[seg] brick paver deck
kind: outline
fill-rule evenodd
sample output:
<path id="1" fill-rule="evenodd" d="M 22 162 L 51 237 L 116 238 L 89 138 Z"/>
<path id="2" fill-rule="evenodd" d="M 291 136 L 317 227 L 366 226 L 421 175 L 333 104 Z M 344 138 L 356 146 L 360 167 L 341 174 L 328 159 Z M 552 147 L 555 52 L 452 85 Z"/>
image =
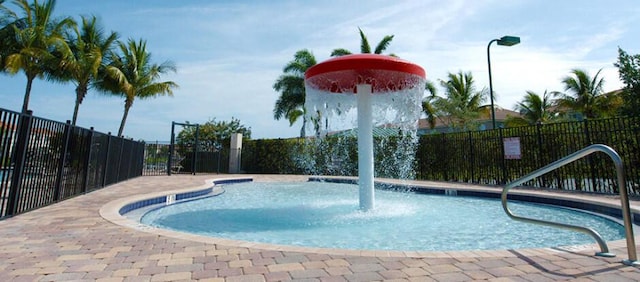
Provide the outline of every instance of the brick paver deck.
<path id="1" fill-rule="evenodd" d="M 624 241 L 610 242 L 609 247 L 618 257 L 606 258 L 593 256 L 598 246 L 583 247 L 572 250 L 542 249 L 448 252 L 398 252 L 352 251 L 294 248 L 285 248 L 184 235 L 137 226 L 126 226 L 132 223 L 107 220 L 101 216 L 100 211 L 108 218 L 119 200 L 136 195 L 202 186 L 206 179 L 229 176 L 203 175 L 195 176 L 175 175 L 170 177 L 164 176 L 140 177 L 11 218 L 0 221 L 0 281 L 236 281 L 240 282 L 265 281 L 463 281 L 479 280 L 500 281 L 543 281 L 566 280 L 597 281 L 640 281 L 640 272 L 638 268 L 623 265 L 620 261 L 628 257 Z M 306 180 L 299 176 L 255 176 L 255 181 L 268 181 L 276 179 Z"/>

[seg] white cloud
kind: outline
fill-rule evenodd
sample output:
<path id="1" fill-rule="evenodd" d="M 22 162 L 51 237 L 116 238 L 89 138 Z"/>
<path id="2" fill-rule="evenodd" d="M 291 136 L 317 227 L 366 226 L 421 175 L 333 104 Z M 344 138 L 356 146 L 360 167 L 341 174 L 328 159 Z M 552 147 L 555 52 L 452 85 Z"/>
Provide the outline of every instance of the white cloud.
<path id="1" fill-rule="evenodd" d="M 472 71 L 479 89 L 488 86 L 486 47 L 490 39 L 508 34 L 521 36 L 522 43 L 513 47 L 491 46 L 493 83 L 498 105 L 509 109 L 529 90 L 536 92 L 562 90 L 560 80 L 574 68 L 586 69 L 592 75 L 602 68 L 606 91 L 621 87 L 614 64 L 619 46 L 633 54 L 640 53 L 639 30 L 634 28 L 640 24 L 640 8 L 632 1 L 593 3 L 577 7 L 570 2 L 510 1 L 384 1 L 380 0 L 330 1 L 207 2 L 201 1 L 162 2 L 110 0 L 108 5 L 99 1 L 66 0 L 57 2 L 57 12 L 63 14 L 95 14 L 101 17 L 108 30 L 117 30 L 123 38 L 145 38 L 154 63 L 172 59 L 178 67 L 178 73 L 163 76 L 161 80 L 173 80 L 180 85 L 174 96 L 134 102 L 124 133 L 136 139 L 167 140 L 171 121 L 205 122 L 210 119 L 227 120 L 233 116 L 252 129 L 254 138 L 294 137 L 299 134 L 299 123 L 290 128 L 287 121 L 274 121 L 272 111 L 278 95 L 271 87 L 295 52 L 305 48 L 311 50 L 319 61 L 327 59 L 334 48 L 344 48 L 359 52 L 358 26 L 362 28 L 373 46 L 386 35 L 395 35 L 388 51 L 424 67 L 430 80 L 445 79 L 447 72 Z M 52 85 L 47 81 L 36 80 L 30 108 L 48 118 L 63 121 L 70 118 L 74 99 L 72 85 Z M 122 101 L 117 98 L 101 96 L 91 93 L 80 108 L 79 125 L 93 126 L 100 131 L 117 131 L 122 113 Z M 0 107 L 20 110 L 24 89 L 23 74 L 13 77 L 0 75 Z"/>

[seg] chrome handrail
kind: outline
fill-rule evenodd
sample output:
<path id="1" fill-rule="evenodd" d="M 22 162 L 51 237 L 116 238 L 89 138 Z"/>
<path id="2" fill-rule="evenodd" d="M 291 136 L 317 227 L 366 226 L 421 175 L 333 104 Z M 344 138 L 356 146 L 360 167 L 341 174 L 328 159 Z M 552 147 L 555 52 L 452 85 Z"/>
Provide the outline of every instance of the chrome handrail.
<path id="1" fill-rule="evenodd" d="M 627 265 L 638 265 L 635 244 L 635 240 L 633 232 L 632 219 L 629 204 L 628 194 L 625 183 L 623 163 L 619 155 L 611 147 L 601 144 L 594 144 L 558 160 L 550 164 L 524 176 L 506 185 L 503 189 L 501 197 L 503 209 L 509 217 L 515 220 L 570 230 L 585 233 L 592 236 L 597 242 L 601 250 L 595 254 L 599 256 L 613 257 L 615 254 L 610 253 L 604 239 L 594 230 L 590 228 L 579 226 L 548 221 L 514 215 L 508 207 L 507 197 L 509 189 L 513 188 L 526 182 L 584 157 L 596 152 L 602 152 L 608 155 L 614 163 L 617 173 L 617 179 L 621 201 L 621 210 L 623 218 L 627 246 L 629 259 L 622 262 Z"/>

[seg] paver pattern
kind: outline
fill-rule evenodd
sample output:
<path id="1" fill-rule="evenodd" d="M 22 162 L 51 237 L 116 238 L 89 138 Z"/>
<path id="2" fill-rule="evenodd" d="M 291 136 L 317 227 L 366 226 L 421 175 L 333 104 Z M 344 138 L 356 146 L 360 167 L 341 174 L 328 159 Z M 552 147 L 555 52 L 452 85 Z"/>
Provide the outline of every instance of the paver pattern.
<path id="1" fill-rule="evenodd" d="M 618 255 L 614 258 L 593 257 L 597 246 L 578 248 L 574 250 L 542 249 L 448 252 L 391 252 L 377 251 L 347 252 L 306 249 L 278 249 L 249 244 L 220 243 L 215 240 L 193 240 L 137 228 L 132 228 L 114 223 L 100 216 L 100 209 L 110 202 L 136 195 L 201 186 L 206 180 L 230 175 L 175 175 L 141 177 L 114 185 L 52 205 L 0 221 L 0 281 L 220 281 L 241 282 L 264 281 L 472 281 L 476 280 L 499 281 L 546 281 L 567 280 L 590 281 L 640 281 L 640 268 L 622 265 L 621 260 L 627 258 L 627 251 L 623 241 L 610 242 L 611 251 Z M 254 176 L 255 181 L 289 180 L 302 181 L 307 178 L 300 176 L 262 176 Z"/>

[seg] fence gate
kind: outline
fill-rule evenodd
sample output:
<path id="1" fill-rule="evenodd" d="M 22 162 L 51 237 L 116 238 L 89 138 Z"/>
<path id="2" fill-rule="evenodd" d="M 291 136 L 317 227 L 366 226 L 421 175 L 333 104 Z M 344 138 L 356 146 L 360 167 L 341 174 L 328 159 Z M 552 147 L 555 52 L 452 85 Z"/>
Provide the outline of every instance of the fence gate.
<path id="1" fill-rule="evenodd" d="M 216 142 L 213 142 L 205 138 L 201 138 L 200 133 L 200 124 L 192 124 L 172 122 L 170 147 L 169 150 L 169 157 L 167 161 L 167 175 L 179 173 L 185 174 L 208 173 L 220 173 L 221 169 L 221 157 L 222 145 Z M 181 126 L 185 133 L 176 137 L 176 125 Z"/>

